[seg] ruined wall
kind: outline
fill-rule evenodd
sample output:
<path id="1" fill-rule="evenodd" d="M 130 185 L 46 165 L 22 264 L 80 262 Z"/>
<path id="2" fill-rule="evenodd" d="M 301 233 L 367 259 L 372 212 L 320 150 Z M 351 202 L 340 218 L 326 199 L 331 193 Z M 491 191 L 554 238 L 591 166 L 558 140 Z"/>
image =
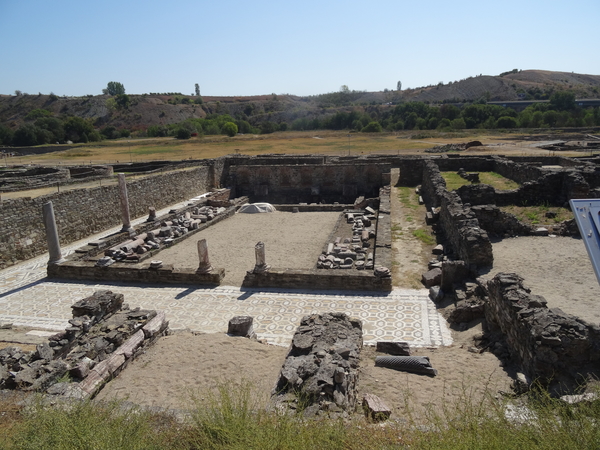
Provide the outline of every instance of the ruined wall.
<path id="1" fill-rule="evenodd" d="M 41 254 L 47 251 L 45 232 L 42 217 L 42 204 L 52 200 L 61 244 L 67 244 L 121 223 L 121 216 L 119 203 L 118 186 L 104 186 L 95 188 L 66 191 L 34 198 L 23 198 L 11 200 L 3 200 L 0 204 L 0 268 L 5 268 L 18 262 Z M 193 169 L 157 175 L 137 180 L 128 180 L 128 191 L 131 217 L 138 217 L 147 214 L 149 206 L 160 208 L 195 196 L 210 190 L 208 167 L 203 166 Z"/>
<path id="2" fill-rule="evenodd" d="M 489 172 L 494 170 L 495 161 L 493 157 L 464 157 L 461 155 L 452 155 L 445 155 L 435 161 L 440 171 L 451 171 L 455 172 L 462 168 L 470 172 Z"/>
<path id="3" fill-rule="evenodd" d="M 322 201 L 326 203 L 340 202 L 353 203 L 358 196 L 377 197 L 379 188 L 385 184 L 384 174 L 388 174 L 392 168 L 387 164 L 353 164 L 317 165 L 313 164 L 295 165 L 238 165 L 236 157 L 236 165 L 230 165 L 228 183 L 234 190 L 234 197 L 245 195 L 249 196 L 252 202 L 267 201 L 271 203 L 318 203 Z"/>
<path id="4" fill-rule="evenodd" d="M 600 328 L 574 316 L 568 315 L 558 309 L 548 309 L 544 298 L 530 293 L 530 290 L 523 287 L 523 279 L 515 274 L 500 273 L 487 283 L 488 300 L 485 309 L 485 316 L 489 333 L 497 339 L 505 340 L 512 358 L 521 366 L 524 373 L 532 379 L 551 384 L 558 388 L 569 386 L 575 387 L 587 373 L 599 370 L 597 364 L 600 359 Z"/>
<path id="5" fill-rule="evenodd" d="M 456 259 L 461 259 L 468 265 L 475 265 L 480 267 L 491 266 L 493 261 L 492 245 L 486 232 L 481 227 L 475 215 L 470 208 L 465 206 L 456 192 L 448 192 L 443 178 L 436 164 L 431 161 L 426 161 L 423 173 L 422 195 L 428 207 L 440 207 L 439 216 L 439 228 L 444 234 L 445 239 L 455 254 Z"/>
<path id="6" fill-rule="evenodd" d="M 344 269 L 334 269 L 328 270 L 312 269 L 308 270 L 271 268 L 268 272 L 257 274 L 248 271 L 243 283 L 243 287 L 264 288 L 314 289 L 319 290 L 342 290 L 365 291 L 392 291 L 392 281 L 391 277 L 382 278 L 375 276 L 371 270 L 349 272 Z"/>
<path id="7" fill-rule="evenodd" d="M 514 215 L 501 210 L 493 204 L 473 206 L 471 209 L 475 214 L 481 227 L 489 233 L 495 235 L 503 237 L 506 235 L 513 236 L 525 236 L 534 234 L 536 228 L 532 226 L 523 223 Z"/>
<path id="8" fill-rule="evenodd" d="M 506 159 L 501 159 L 499 158 L 495 160 L 493 171 L 520 184 L 527 182 L 536 180 L 541 177 L 547 172 L 543 169 L 534 165 L 517 163 Z"/>

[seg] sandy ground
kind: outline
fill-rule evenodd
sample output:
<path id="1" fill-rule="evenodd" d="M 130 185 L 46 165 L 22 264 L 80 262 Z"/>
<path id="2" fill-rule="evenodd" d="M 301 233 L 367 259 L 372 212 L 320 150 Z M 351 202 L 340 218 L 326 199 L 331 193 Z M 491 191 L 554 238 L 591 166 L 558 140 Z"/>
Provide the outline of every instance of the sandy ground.
<path id="1" fill-rule="evenodd" d="M 450 346 L 437 348 L 416 348 L 411 354 L 429 357 L 432 366 L 439 372 L 435 377 L 404 372 L 375 366 L 375 357 L 384 354 L 376 353 L 374 347 L 364 347 L 361 356 L 361 372 L 359 376 L 359 399 L 366 393 L 376 394 L 392 409 L 392 420 L 406 420 L 411 413 L 415 419 L 422 421 L 431 410 L 441 414 L 443 406 L 451 408 L 464 401 L 470 402 L 474 405 L 482 401 L 493 401 L 501 396 L 503 392 L 511 393 L 510 384 L 515 371 L 502 367 L 499 360 L 491 353 L 487 352 L 479 354 L 469 352 L 468 348 L 473 345 L 473 335 L 481 333 L 481 324 L 473 322 L 470 329 L 463 332 L 453 332 L 454 343 Z"/>
<path id="2" fill-rule="evenodd" d="M 600 295 L 600 288 L 582 240 L 568 237 L 520 237 L 501 240 L 493 244 L 494 264 L 492 271 L 483 277 L 490 278 L 498 272 L 515 272 L 524 278 L 525 285 L 531 289 L 533 294 L 541 295 L 547 300 L 549 308 L 557 307 L 568 313 L 582 318 L 594 324 L 600 323 L 600 306 L 598 302 Z"/>
<path id="3" fill-rule="evenodd" d="M 194 406 L 193 399 L 205 399 L 216 393 L 219 386 L 227 386 L 228 391 L 235 391 L 241 383 L 248 383 L 258 404 L 266 404 L 287 353 L 287 348 L 263 344 L 243 338 L 228 337 L 224 334 L 195 334 L 187 332 L 179 332 L 161 339 L 133 362 L 115 379 L 105 386 L 96 399 L 102 401 L 117 399 L 127 400 L 145 406 L 155 406 L 171 409 L 187 409 Z M 453 346 L 434 349 L 417 349 L 414 354 L 430 357 L 431 363 L 438 371 L 438 377 L 412 374 L 373 366 L 376 353 L 374 347 L 363 347 L 359 380 L 359 394 L 372 393 L 383 399 L 392 410 L 394 420 L 405 420 L 408 416 L 406 406 L 410 404 L 410 412 L 422 418 L 428 408 L 434 407 L 438 410 L 445 403 L 452 406 L 461 399 L 469 398 L 476 402 L 484 398 L 484 392 L 497 396 L 499 391 L 510 392 L 510 378 L 491 353 L 475 354 L 467 351 L 472 335 L 480 331 L 480 325 L 476 324 L 472 329 L 459 334 Z"/>
<path id="4" fill-rule="evenodd" d="M 228 385 L 230 390 L 237 383 L 249 383 L 258 395 L 264 400 L 268 397 L 276 382 L 278 375 L 287 353 L 287 348 L 264 344 L 244 338 L 230 337 L 225 334 L 198 334 L 187 332 L 180 332 L 160 339 L 142 355 L 136 359 L 115 379 L 106 385 L 96 398 L 100 400 L 123 399 L 142 405 L 173 409 L 189 409 L 192 405 L 191 400 L 195 397 L 199 399 L 205 398 L 216 392 L 216 387 Z"/>
<path id="5" fill-rule="evenodd" d="M 211 265 L 216 268 L 225 268 L 226 273 L 222 284 L 230 286 L 241 286 L 246 272 L 253 269 L 256 263 L 254 246 L 261 240 L 265 245 L 266 262 L 274 268 L 308 269 L 313 268 L 341 212 L 308 212 L 294 213 L 277 211 L 273 213 L 249 214 L 238 214 L 194 235 L 180 244 L 162 251 L 153 258 L 178 267 L 197 267 L 199 262 L 196 241 L 206 238 Z"/>

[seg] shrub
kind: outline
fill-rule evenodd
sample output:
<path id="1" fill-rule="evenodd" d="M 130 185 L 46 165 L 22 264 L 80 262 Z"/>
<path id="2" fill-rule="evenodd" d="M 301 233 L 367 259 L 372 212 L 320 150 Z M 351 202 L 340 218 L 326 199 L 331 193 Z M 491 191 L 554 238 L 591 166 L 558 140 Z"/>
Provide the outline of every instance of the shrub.
<path id="1" fill-rule="evenodd" d="M 184 127 L 181 127 L 177 129 L 176 136 L 177 139 L 190 139 L 191 135 L 191 133 L 188 129 Z"/>
<path id="2" fill-rule="evenodd" d="M 260 124 L 260 133 L 263 134 L 269 134 L 274 132 L 278 130 L 278 128 L 276 124 L 272 122 L 267 121 Z"/>
<path id="3" fill-rule="evenodd" d="M 53 114 L 51 112 L 45 109 L 35 109 L 31 111 L 25 116 L 25 120 L 35 120 L 40 118 L 47 117 L 51 116 Z"/>
<path id="4" fill-rule="evenodd" d="M 517 122 L 515 118 L 506 116 L 503 116 L 497 119 L 496 126 L 499 128 L 516 128 L 517 126 Z"/>
<path id="5" fill-rule="evenodd" d="M 361 129 L 361 132 L 380 132 L 382 131 L 382 127 L 380 123 L 376 121 L 369 122 L 366 126 Z"/>
<path id="6" fill-rule="evenodd" d="M 221 132 L 224 134 L 229 135 L 227 136 L 232 137 L 236 135 L 238 131 L 238 127 L 235 123 L 231 122 L 226 122 L 221 128 Z"/>

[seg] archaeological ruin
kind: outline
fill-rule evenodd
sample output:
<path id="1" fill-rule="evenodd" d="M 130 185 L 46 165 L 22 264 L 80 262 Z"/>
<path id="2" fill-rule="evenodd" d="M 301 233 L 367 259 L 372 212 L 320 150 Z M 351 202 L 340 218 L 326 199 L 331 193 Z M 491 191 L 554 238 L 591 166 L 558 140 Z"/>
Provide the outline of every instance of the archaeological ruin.
<path id="1" fill-rule="evenodd" d="M 424 156 L 377 155 L 344 157 L 315 155 L 295 156 L 271 155 L 252 156 L 232 155 L 215 159 L 142 165 L 14 169 L 0 178 L 0 189 L 50 185 L 88 178 L 97 180 L 127 171 L 144 175 L 136 179 L 119 175 L 119 183 L 53 193 L 39 197 L 4 200 L 0 203 L 0 269 L 48 251 L 50 256 L 46 272 L 51 279 L 185 285 L 205 287 L 232 286 L 261 289 L 359 291 L 386 293 L 393 290 L 392 264 L 391 182 L 415 189 L 426 208 L 426 221 L 437 241 L 428 266 L 423 268 L 422 283 L 438 306 L 454 304 L 447 318 L 454 330 L 466 329 L 472 320 L 485 320 L 484 332 L 470 351 L 491 351 L 501 359 L 516 366 L 529 385 L 537 381 L 555 393 L 571 392 L 578 385 L 600 374 L 600 327 L 588 317 L 577 317 L 551 305 L 516 270 L 493 274 L 495 242 L 518 237 L 580 237 L 574 219 L 554 220 L 550 210 L 546 226 L 525 223 L 505 208 L 542 205 L 550 209 L 569 209 L 569 199 L 600 198 L 599 158 L 590 157 L 568 158 L 557 156 L 466 156 L 450 153 Z M 279 379 L 279 400 L 293 404 L 294 388 L 309 386 L 316 411 L 339 411 L 355 407 L 359 402 L 354 391 L 362 339 L 361 322 L 336 313 L 302 318 Z M 112 226 L 122 225 L 121 231 L 90 242 L 65 257 L 60 247 Z M 516 189 L 500 190 L 480 181 L 480 174 L 492 172 L 519 185 Z M 272 204 L 273 211 L 248 215 L 238 210 L 244 205 L 258 203 Z M 456 190 L 448 190 L 444 173 L 457 173 L 466 183 Z M 260 231 L 271 226 L 281 230 L 281 241 L 266 242 Z M 69 345 L 78 331 L 72 329 L 53 348 Z M 185 199 L 187 204 L 161 215 L 156 211 Z M 303 223 L 317 224 L 315 233 L 302 233 Z M 244 266 L 237 272 L 227 264 L 233 257 Z M 104 338 L 112 343 L 131 339 L 130 335 Z M 132 226 L 131 217 L 147 216 L 143 224 Z M 75 320 L 73 327 L 91 327 Z M 124 310 L 123 317 L 140 318 Z M 83 389 L 92 392 L 96 385 Z"/>

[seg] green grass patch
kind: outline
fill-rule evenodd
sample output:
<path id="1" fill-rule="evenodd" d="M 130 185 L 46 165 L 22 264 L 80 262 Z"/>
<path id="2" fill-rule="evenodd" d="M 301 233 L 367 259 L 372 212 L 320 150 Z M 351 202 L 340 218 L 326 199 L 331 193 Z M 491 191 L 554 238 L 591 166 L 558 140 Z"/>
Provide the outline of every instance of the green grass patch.
<path id="1" fill-rule="evenodd" d="M 508 206 L 499 208 L 503 211 L 514 215 L 522 222 L 533 225 L 550 225 L 573 219 L 573 214 L 568 208 L 558 207 L 553 207 L 546 205 L 540 205 L 536 206 Z M 554 217 L 546 217 L 546 213 L 553 213 Z"/>
<path id="2" fill-rule="evenodd" d="M 434 237 L 427 231 L 423 229 L 417 229 L 412 231 L 413 236 L 420 240 L 422 242 L 427 245 L 435 245 L 436 241 Z"/>
<path id="3" fill-rule="evenodd" d="M 480 183 L 489 185 L 498 190 L 507 190 L 519 188 L 519 184 L 499 174 L 494 172 L 479 172 Z M 446 182 L 446 186 L 449 191 L 457 189 L 464 185 L 470 185 L 471 183 L 461 177 L 455 172 L 440 172 Z"/>
<path id="4" fill-rule="evenodd" d="M 410 209 L 416 209 L 420 206 L 418 202 L 418 196 L 411 187 L 398 187 L 398 198 L 403 206 Z"/>

